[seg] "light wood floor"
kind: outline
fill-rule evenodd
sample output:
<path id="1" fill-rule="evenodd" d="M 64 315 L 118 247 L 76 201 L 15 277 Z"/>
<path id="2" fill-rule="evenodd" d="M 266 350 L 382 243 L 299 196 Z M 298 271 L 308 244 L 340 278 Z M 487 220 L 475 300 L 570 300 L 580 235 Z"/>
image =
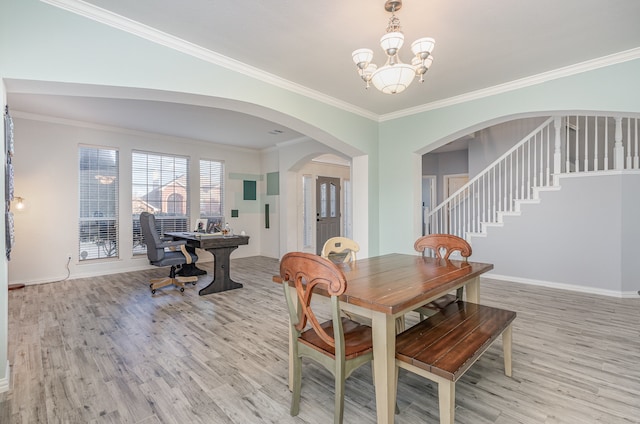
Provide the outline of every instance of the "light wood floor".
<path id="1" fill-rule="evenodd" d="M 287 318 L 282 288 L 270 281 L 278 268 L 277 260 L 259 257 L 232 260 L 232 277 L 246 285 L 243 289 L 200 297 L 196 292 L 206 284 L 202 276 L 197 288 L 189 285 L 183 294 L 169 286 L 150 296 L 147 279 L 164 275 L 163 269 L 33 286 L 9 292 L 9 357 L 11 372 L 11 390 L 0 395 L 0 423 L 328 423 L 332 421 L 333 380 L 329 373 L 311 363 L 304 363 L 301 411 L 299 417 L 289 417 L 290 393 L 287 388 Z M 640 423 L 640 300 L 609 298 L 484 279 L 481 285 L 482 303 L 514 310 L 518 313 L 513 332 L 513 379 L 503 375 L 500 340 L 457 382 L 456 422 L 460 424 L 565 423 Z M 437 396 L 433 383 L 401 371 L 396 423 L 438 423 Z M 370 366 L 363 366 L 346 382 L 345 423 L 375 423 L 375 405 Z"/>

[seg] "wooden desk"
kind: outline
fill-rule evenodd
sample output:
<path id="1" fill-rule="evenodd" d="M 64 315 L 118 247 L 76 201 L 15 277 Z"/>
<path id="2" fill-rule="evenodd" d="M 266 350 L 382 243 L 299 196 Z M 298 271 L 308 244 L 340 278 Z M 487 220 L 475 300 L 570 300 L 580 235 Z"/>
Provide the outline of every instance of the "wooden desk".
<path id="1" fill-rule="evenodd" d="M 374 361 L 374 375 L 377 411 L 377 424 L 394 423 L 396 382 L 395 375 L 395 364 L 396 318 L 426 303 L 462 286 L 466 287 L 466 298 L 469 302 L 480 303 L 479 276 L 494 268 L 491 264 L 457 261 L 448 261 L 414 255 L 390 254 L 382 256 L 358 260 L 353 263 L 338 264 L 347 278 L 347 289 L 340 299 L 342 310 L 372 318 Z M 292 382 L 291 349 L 290 360 L 289 381 Z M 282 282 L 280 276 L 273 276 L 273 282 Z"/>
<path id="2" fill-rule="evenodd" d="M 247 245 L 249 241 L 249 236 L 244 236 L 236 235 L 228 237 L 190 232 L 174 232 L 165 234 L 176 239 L 186 240 L 188 246 L 203 249 L 212 253 L 214 257 L 214 274 L 212 282 L 198 292 L 200 296 L 244 287 L 241 283 L 233 281 L 230 276 L 230 255 L 233 250 L 237 249 L 239 245 Z"/>

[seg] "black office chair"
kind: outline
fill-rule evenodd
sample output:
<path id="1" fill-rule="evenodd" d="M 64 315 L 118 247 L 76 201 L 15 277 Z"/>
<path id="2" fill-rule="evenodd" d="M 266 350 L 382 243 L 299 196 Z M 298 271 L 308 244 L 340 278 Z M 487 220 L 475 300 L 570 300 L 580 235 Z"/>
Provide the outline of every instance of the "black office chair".
<path id="1" fill-rule="evenodd" d="M 188 264 L 195 263 L 198 259 L 196 255 L 187 251 L 186 246 L 186 241 L 183 240 L 175 241 L 171 239 L 161 238 L 159 233 L 156 228 L 155 215 L 143 211 L 140 215 L 140 224 L 144 241 L 146 245 L 148 258 L 151 265 L 162 267 L 171 265 L 169 277 L 150 279 L 150 285 L 151 293 L 155 295 L 156 289 L 173 284 L 174 285 L 180 287 L 180 291 L 184 292 L 185 283 L 191 282 L 194 286 L 197 282 L 198 276 L 179 276 L 175 273 L 178 267 Z"/>

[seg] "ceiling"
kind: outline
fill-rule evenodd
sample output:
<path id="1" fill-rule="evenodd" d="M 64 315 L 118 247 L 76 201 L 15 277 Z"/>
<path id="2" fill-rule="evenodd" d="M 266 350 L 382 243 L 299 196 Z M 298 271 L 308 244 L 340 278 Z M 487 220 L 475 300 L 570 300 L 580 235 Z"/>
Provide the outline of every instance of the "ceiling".
<path id="1" fill-rule="evenodd" d="M 562 69 L 585 69 L 585 61 L 596 66 L 609 56 L 640 48 L 640 2 L 636 0 L 551 0 L 522 1 L 504 0 L 406 0 L 398 13 L 406 43 L 399 54 L 404 62 L 410 62 L 410 43 L 417 38 L 428 36 L 436 39 L 433 64 L 422 85 L 416 81 L 404 92 L 394 95 L 383 94 L 372 87 L 366 91 L 351 59 L 351 51 L 364 47 L 374 49 L 374 62 L 382 66 L 384 55 L 377 42 L 386 29 L 389 16 L 382 0 L 267 1 L 261 0 L 224 1 L 216 0 L 85 0 L 44 0 L 62 5 L 77 4 L 99 7 L 93 12 L 116 21 L 124 17 L 230 58 L 301 87 L 308 92 L 331 97 L 338 104 L 370 116 L 383 117 L 495 89 Z M 201 105 L 130 99 L 128 95 L 102 97 L 87 89 L 78 93 L 73 86 L 50 84 L 33 86 L 27 81 L 8 81 L 8 97 L 12 110 L 144 131 L 149 131 L 206 141 L 260 149 L 304 136 L 287 128 L 243 114 Z"/>

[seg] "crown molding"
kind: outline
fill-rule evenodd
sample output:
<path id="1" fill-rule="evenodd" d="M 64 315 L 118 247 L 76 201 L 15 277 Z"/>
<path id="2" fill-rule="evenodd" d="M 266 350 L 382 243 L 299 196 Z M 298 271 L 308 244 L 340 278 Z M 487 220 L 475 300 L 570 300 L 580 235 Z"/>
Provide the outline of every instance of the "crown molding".
<path id="1" fill-rule="evenodd" d="M 604 67 L 640 58 L 640 47 L 598 58 L 487 88 L 382 115 L 364 109 L 264 71 L 158 30 L 138 22 L 80 0 L 40 0 L 40 1 L 137 36 L 150 41 L 264 82 L 323 103 L 377 122 L 382 122 L 455 105 L 496 95 Z"/>
<path id="2" fill-rule="evenodd" d="M 311 98 L 326 104 L 361 116 L 376 121 L 379 115 L 309 88 L 264 71 L 179 38 L 163 32 L 151 27 L 80 0 L 40 0 L 43 2 L 134 35 L 153 42 L 250 77 L 303 96 Z"/>
<path id="3" fill-rule="evenodd" d="M 445 107 L 447 107 L 466 102 L 496 95 L 539 84 L 553 80 L 574 75 L 608 66 L 613 65 L 640 58 L 640 47 L 628 50 L 557 69 L 484 89 L 445 99 L 383 115 L 379 116 L 379 122 L 391 120 Z"/>

